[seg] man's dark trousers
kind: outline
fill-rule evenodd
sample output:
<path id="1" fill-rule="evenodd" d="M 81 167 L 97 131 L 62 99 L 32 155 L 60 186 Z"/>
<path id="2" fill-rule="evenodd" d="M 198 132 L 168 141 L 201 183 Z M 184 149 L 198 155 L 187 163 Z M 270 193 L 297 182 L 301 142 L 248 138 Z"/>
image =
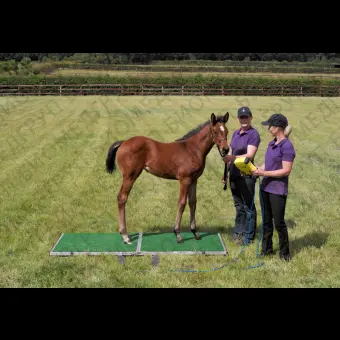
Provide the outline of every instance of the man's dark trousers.
<path id="1" fill-rule="evenodd" d="M 254 199 L 256 182 L 257 178 L 252 176 L 234 177 L 230 176 L 230 186 L 236 210 L 236 214 L 234 230 L 234 239 L 241 237 L 243 242 L 250 241 L 250 242 L 254 241 L 256 235 L 257 217 L 257 212 Z"/>

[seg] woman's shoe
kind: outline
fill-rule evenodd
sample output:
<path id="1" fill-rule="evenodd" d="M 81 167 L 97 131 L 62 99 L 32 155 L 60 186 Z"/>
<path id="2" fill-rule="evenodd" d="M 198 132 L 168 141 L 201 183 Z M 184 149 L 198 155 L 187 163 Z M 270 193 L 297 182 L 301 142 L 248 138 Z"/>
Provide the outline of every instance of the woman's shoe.
<path id="1" fill-rule="evenodd" d="M 280 255 L 280 259 L 284 261 L 289 262 L 291 261 L 291 257 L 288 253 L 288 255 Z"/>
<path id="2" fill-rule="evenodd" d="M 260 257 L 265 257 L 274 255 L 274 252 L 273 251 L 265 252 L 262 251 L 259 256 Z"/>

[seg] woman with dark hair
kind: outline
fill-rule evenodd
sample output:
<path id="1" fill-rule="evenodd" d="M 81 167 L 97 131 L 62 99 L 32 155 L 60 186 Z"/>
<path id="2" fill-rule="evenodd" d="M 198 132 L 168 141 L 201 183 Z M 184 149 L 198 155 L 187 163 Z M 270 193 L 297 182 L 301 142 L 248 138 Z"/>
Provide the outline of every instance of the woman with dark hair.
<path id="1" fill-rule="evenodd" d="M 234 241 L 238 244 L 249 244 L 254 242 L 256 234 L 257 220 L 257 213 L 254 198 L 256 182 L 256 177 L 252 175 L 245 175 L 233 164 L 237 158 L 247 157 L 253 162 L 261 141 L 259 133 L 252 125 L 253 116 L 251 110 L 247 107 L 241 107 L 238 111 L 237 115 L 240 126 L 233 134 L 230 145 L 230 150 L 228 156 L 224 157 L 224 160 L 228 166 L 229 170 L 229 179 L 230 187 L 236 211 L 235 222 L 233 236 Z M 222 179 L 223 183 L 226 183 L 225 179 Z"/>

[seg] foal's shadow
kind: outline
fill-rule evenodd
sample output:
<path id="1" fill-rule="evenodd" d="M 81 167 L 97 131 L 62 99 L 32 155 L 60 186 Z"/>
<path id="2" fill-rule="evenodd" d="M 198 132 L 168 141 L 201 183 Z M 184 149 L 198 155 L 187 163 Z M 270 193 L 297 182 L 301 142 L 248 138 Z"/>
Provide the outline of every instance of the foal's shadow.
<path id="1" fill-rule="evenodd" d="M 219 227 L 213 226 L 211 227 L 199 227 L 198 230 L 202 239 L 209 236 L 210 235 L 218 233 L 225 233 L 229 230 L 225 227 Z M 153 226 L 148 229 L 145 233 L 150 235 L 150 236 L 154 235 L 170 233 L 174 233 L 173 228 L 165 227 Z M 183 241 L 194 239 L 194 235 L 191 232 L 189 227 L 182 227 L 181 229 L 181 233 L 189 233 L 193 236 L 191 237 L 183 237 Z M 145 235 L 146 237 L 149 235 Z"/>
<path id="2" fill-rule="evenodd" d="M 321 232 L 316 232 L 309 234 L 297 239 L 293 239 L 290 241 L 293 254 L 297 254 L 305 248 L 312 248 L 310 247 L 320 248 L 326 244 L 329 236 L 329 234 Z"/>
<path id="3" fill-rule="evenodd" d="M 138 241 L 139 237 L 139 234 L 137 233 L 133 233 L 129 235 L 130 240 L 131 242 L 136 241 Z"/>

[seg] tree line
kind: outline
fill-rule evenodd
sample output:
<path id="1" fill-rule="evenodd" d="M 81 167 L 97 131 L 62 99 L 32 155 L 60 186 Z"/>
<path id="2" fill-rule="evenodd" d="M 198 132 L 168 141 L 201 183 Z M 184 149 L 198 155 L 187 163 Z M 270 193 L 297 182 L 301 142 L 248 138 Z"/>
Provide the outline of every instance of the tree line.
<path id="1" fill-rule="evenodd" d="M 0 53 L 0 61 L 14 60 L 18 62 L 25 58 L 34 61 L 54 60 L 59 61 L 67 60 L 92 63 L 92 62 L 109 64 L 118 63 L 142 63 L 147 64 L 153 61 L 165 61 L 180 60 L 178 61 L 188 60 L 192 61 L 196 60 L 219 61 L 273 61 L 302 62 L 336 60 L 340 58 L 340 53 Z"/>

